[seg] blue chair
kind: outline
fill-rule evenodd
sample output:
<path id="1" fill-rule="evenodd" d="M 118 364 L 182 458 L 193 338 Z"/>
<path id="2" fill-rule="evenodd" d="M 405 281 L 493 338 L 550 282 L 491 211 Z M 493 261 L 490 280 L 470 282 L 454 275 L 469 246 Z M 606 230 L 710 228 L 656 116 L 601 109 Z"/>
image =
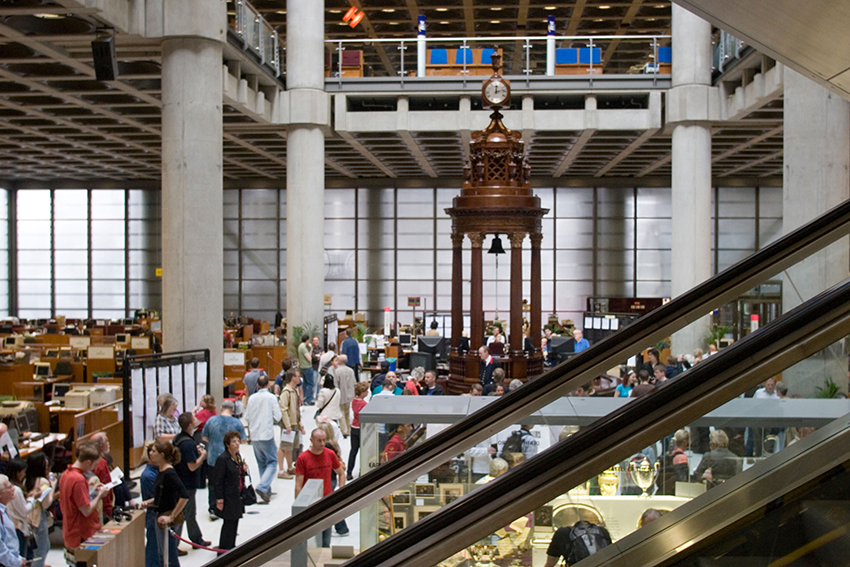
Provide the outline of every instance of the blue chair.
<path id="1" fill-rule="evenodd" d="M 578 64 L 578 54 L 576 48 L 557 48 L 556 51 L 556 64 Z"/>
<path id="2" fill-rule="evenodd" d="M 471 65 L 473 62 L 472 50 L 469 48 L 460 48 L 456 50 L 455 64 L 464 64 Z"/>
<path id="3" fill-rule="evenodd" d="M 447 49 L 429 49 L 430 55 L 429 64 L 436 65 L 446 65 L 448 60 L 447 57 Z"/>
<path id="4" fill-rule="evenodd" d="M 492 64 L 492 56 L 495 52 L 495 49 L 491 48 L 483 48 L 481 51 L 481 65 L 487 65 Z"/>
<path id="5" fill-rule="evenodd" d="M 579 63 L 588 65 L 591 64 L 591 56 L 593 65 L 601 64 L 601 48 L 579 48 Z"/>
<path id="6" fill-rule="evenodd" d="M 672 63 L 672 49 L 669 45 L 665 47 L 658 47 L 658 63 Z"/>

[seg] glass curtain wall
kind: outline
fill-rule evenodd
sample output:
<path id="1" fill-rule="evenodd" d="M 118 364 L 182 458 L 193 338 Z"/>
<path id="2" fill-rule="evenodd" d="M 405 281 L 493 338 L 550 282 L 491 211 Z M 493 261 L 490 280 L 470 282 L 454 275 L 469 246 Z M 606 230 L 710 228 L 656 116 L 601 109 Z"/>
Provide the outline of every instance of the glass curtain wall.
<path id="1" fill-rule="evenodd" d="M 420 316 L 424 310 L 448 316 L 451 305 L 451 221 L 445 210 L 458 192 L 456 188 L 381 188 L 325 189 L 325 293 L 332 295 L 328 311 L 344 317 L 346 310 L 365 312 L 372 328 L 382 325 L 386 306 L 401 324 L 412 323 L 414 308 L 407 305 L 410 297 L 421 298 L 415 313 Z M 576 188 L 552 187 L 535 189 L 548 213 L 543 219 L 542 268 L 542 305 L 545 318 L 550 313 L 579 322 L 589 296 L 632 297 L 665 297 L 670 295 L 672 229 L 670 188 Z M 248 189 L 225 190 L 225 311 L 269 319 L 278 309 L 285 313 L 286 246 L 285 191 Z M 711 211 L 713 234 L 711 255 L 705 258 L 715 273 L 781 235 L 781 187 L 719 187 L 714 189 Z M 510 243 L 504 234 L 501 238 L 507 253 L 497 258 L 486 253 L 492 242 L 492 235 L 484 242 L 484 306 L 486 319 L 507 318 L 509 310 Z M 530 274 L 530 242 L 526 240 L 523 251 L 523 268 L 526 279 Z M 464 240 L 464 281 L 470 278 L 470 244 Z M 464 309 L 469 309 L 469 286 L 464 291 Z M 523 298 L 530 298 L 529 282 L 524 283 Z"/>
<path id="2" fill-rule="evenodd" d="M 157 192 L 125 189 L 107 190 L 63 189 L 59 190 L 21 190 L 16 192 L 18 291 L 18 316 L 29 319 L 48 318 L 58 314 L 73 318 L 122 318 L 137 308 L 160 309 L 160 289 L 154 269 L 159 266 L 160 246 L 159 200 Z"/>

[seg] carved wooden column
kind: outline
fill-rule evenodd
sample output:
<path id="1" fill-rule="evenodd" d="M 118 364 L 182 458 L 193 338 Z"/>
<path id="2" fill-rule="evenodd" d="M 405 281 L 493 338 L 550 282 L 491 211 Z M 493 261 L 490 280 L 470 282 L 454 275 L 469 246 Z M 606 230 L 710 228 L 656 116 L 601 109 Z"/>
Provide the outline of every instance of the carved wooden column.
<path id="1" fill-rule="evenodd" d="M 523 283 L 522 264 L 522 247 L 525 236 L 525 232 L 514 232 L 509 235 L 511 246 L 510 300 L 510 350 L 512 356 L 521 356 L 523 351 L 522 314 L 522 287 Z"/>
<path id="2" fill-rule="evenodd" d="M 471 259 L 471 276 L 470 321 L 470 352 L 475 352 L 477 356 L 477 350 L 482 344 L 484 334 L 483 321 L 483 286 L 482 263 L 482 247 L 485 236 L 484 233 L 469 233 L 472 248 Z"/>
<path id="3" fill-rule="evenodd" d="M 541 335 L 542 301 L 541 250 L 542 234 L 535 233 L 530 236 L 532 248 L 531 250 L 530 301 L 530 317 L 529 322 L 532 341 L 534 347 L 535 353 L 540 351 Z"/>
<path id="4" fill-rule="evenodd" d="M 451 339 L 451 348 L 453 353 L 457 353 L 459 343 L 459 339 L 463 331 L 463 279 L 462 256 L 464 234 L 458 234 L 454 233 L 451 235 L 452 241 L 452 297 L 451 306 L 452 316 Z"/>

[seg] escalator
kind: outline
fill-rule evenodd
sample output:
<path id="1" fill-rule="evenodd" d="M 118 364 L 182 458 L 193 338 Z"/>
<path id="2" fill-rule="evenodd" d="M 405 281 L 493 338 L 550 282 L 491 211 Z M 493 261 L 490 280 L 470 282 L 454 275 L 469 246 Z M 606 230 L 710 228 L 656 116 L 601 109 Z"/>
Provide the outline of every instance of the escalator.
<path id="1" fill-rule="evenodd" d="M 617 462 L 738 395 L 776 373 L 850 334 L 850 284 L 843 284 L 825 292 L 658 389 L 654 394 L 639 398 L 501 476 L 413 524 L 350 560 L 346 565 L 433 565 L 544 504 L 567 487 L 577 486 Z M 634 323 L 563 364 L 344 487 L 303 512 L 277 524 L 240 547 L 208 564 L 214 567 L 265 564 L 335 522 L 377 502 L 392 491 L 563 396 L 641 348 L 664 337 L 850 232 L 850 201 L 839 206 Z"/>

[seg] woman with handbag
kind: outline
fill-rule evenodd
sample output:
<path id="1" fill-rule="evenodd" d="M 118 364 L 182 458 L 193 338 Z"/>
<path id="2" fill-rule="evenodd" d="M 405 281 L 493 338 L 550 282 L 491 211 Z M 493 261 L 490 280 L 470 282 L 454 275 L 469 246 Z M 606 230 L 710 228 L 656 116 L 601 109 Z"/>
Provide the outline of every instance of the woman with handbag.
<path id="1" fill-rule="evenodd" d="M 29 522 L 35 541 L 33 567 L 43 567 L 45 559 L 50 549 L 48 534 L 50 516 L 49 511 L 53 503 L 53 499 L 56 487 L 56 480 L 50 470 L 49 460 L 45 453 L 39 451 L 28 456 L 24 489 L 28 494 L 32 494 L 36 501 L 35 505 L 29 516 Z"/>
<path id="2" fill-rule="evenodd" d="M 342 416 L 340 405 L 340 401 L 341 397 L 339 389 L 335 387 L 334 380 L 332 375 L 325 376 L 323 384 L 317 398 L 316 405 L 319 409 L 315 417 L 323 416 L 337 423 L 338 423 Z"/>
<path id="3" fill-rule="evenodd" d="M 189 494 L 172 465 L 180 461 L 180 452 L 168 441 L 158 438 L 148 449 L 149 462 L 159 469 L 153 488 L 154 498 L 142 502 L 142 508 L 152 507 L 156 510 L 157 518 L 157 527 L 156 531 L 158 550 L 161 557 L 167 537 L 169 548 L 169 567 L 179 567 L 177 540 L 167 533 L 168 528 L 176 526 L 183 522 L 182 510 L 188 501 Z"/>
<path id="4" fill-rule="evenodd" d="M 248 469 L 247 463 L 243 461 L 239 452 L 241 441 L 241 434 L 236 431 L 228 431 L 224 436 L 223 440 L 226 451 L 219 456 L 210 475 L 210 489 L 213 493 L 216 513 L 223 520 L 223 524 L 220 534 L 219 549 L 228 550 L 236 547 L 236 538 L 239 520 L 244 512 L 243 491 L 247 494 L 244 496 L 250 500 L 251 487 L 245 486 L 244 477 Z"/>

